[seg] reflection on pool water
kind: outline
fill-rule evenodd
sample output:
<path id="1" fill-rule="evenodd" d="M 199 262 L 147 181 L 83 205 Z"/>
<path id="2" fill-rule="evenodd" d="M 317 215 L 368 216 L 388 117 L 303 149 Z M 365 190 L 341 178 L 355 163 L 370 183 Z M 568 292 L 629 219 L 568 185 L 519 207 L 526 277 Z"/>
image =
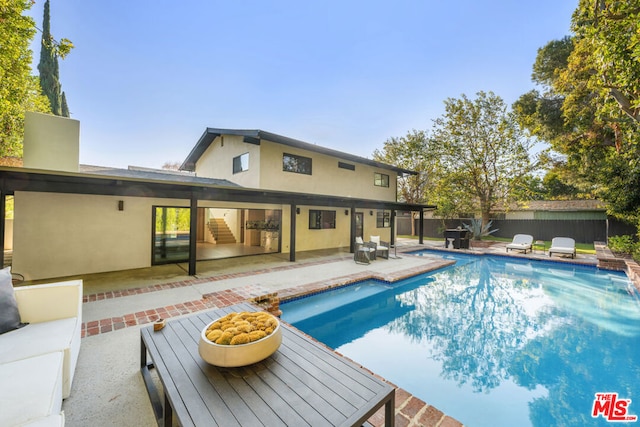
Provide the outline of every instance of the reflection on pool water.
<path id="1" fill-rule="evenodd" d="M 451 267 L 391 284 L 373 280 L 281 304 L 283 319 L 468 426 L 575 426 L 610 425 L 603 416 L 591 417 L 595 394 L 601 392 L 617 392 L 620 399 L 632 399 L 627 413 L 640 416 L 640 298 L 625 274 L 563 263 L 525 260 L 504 257 L 453 255 L 457 262 Z M 423 256 L 441 256 L 424 251 Z"/>

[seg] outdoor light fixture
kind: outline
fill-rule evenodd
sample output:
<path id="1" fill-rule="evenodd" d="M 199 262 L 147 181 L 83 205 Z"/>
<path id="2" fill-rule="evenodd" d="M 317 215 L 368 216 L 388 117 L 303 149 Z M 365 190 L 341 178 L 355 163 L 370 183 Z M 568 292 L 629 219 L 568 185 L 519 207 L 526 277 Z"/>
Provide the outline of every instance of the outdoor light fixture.
<path id="1" fill-rule="evenodd" d="M 296 213 L 299 214 L 300 214 L 300 208 L 296 208 Z"/>
<path id="2" fill-rule="evenodd" d="M 348 209 L 344 209 L 346 210 L 344 211 L 346 216 L 348 216 L 349 212 Z"/>
<path id="3" fill-rule="evenodd" d="M 373 216 L 373 212 L 372 209 L 370 212 L 370 216 Z"/>
<path id="4" fill-rule="evenodd" d="M 119 200 L 118 203 L 118 209 L 119 211 L 123 211 L 124 209 L 124 202 L 123 200 Z"/>

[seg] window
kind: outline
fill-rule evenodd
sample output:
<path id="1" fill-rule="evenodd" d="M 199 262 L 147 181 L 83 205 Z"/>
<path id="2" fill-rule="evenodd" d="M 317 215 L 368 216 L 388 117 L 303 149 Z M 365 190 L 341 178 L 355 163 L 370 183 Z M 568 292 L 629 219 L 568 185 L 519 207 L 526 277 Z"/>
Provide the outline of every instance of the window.
<path id="1" fill-rule="evenodd" d="M 336 211 L 310 210 L 309 213 L 309 229 L 336 229 Z"/>
<path id="2" fill-rule="evenodd" d="M 389 187 L 389 175 L 378 173 L 374 173 L 374 185 L 376 186 L 385 187 Z"/>
<path id="3" fill-rule="evenodd" d="M 391 215 L 390 211 L 377 211 L 376 226 L 378 228 L 389 228 L 390 226 L 390 221 Z"/>
<path id="4" fill-rule="evenodd" d="M 338 167 L 341 168 L 353 171 L 355 171 L 355 165 L 342 162 L 339 161 L 338 163 Z"/>
<path id="5" fill-rule="evenodd" d="M 291 154 L 283 153 L 283 171 L 292 172 L 310 175 L 312 174 L 312 159 L 305 157 Z"/>
<path id="6" fill-rule="evenodd" d="M 247 171 L 249 168 L 249 153 L 245 153 L 241 155 L 233 158 L 233 173 L 235 174 L 240 172 Z"/>

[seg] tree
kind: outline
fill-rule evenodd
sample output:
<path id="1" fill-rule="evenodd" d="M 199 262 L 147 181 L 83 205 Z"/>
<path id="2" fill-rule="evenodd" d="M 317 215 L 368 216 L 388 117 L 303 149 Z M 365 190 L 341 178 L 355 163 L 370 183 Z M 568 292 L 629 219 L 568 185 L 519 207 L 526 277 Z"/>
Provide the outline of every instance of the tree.
<path id="1" fill-rule="evenodd" d="M 483 226 L 489 222 L 490 214 L 498 204 L 506 204 L 512 200 L 519 181 L 528 175 L 535 166 L 528 154 L 533 145 L 529 139 L 525 138 L 512 113 L 508 111 L 504 101 L 492 92 L 478 92 L 476 99 L 472 100 L 463 95 L 461 99 L 448 98 L 445 102 L 445 114 L 434 121 L 431 141 L 428 146 L 429 157 L 436 162 L 435 168 L 439 175 L 438 193 L 441 198 L 452 197 L 460 202 L 461 207 L 481 212 Z"/>
<path id="2" fill-rule="evenodd" d="M 397 167 L 417 172 L 417 175 L 413 175 L 403 176 L 398 179 L 398 193 L 400 201 L 408 203 L 423 203 L 426 199 L 426 191 L 429 184 L 428 173 L 430 168 L 426 158 L 426 143 L 427 139 L 425 131 L 419 131 L 414 129 L 405 136 L 399 138 L 393 137 L 384 142 L 383 149 L 374 151 L 373 155 L 373 159 L 377 161 L 389 164 L 393 164 Z"/>
<path id="3" fill-rule="evenodd" d="M 624 114 L 636 123 L 640 123 L 640 0 L 615 1 L 611 0 L 581 0 L 573 15 L 572 28 L 577 37 L 577 43 L 581 46 L 573 52 L 586 52 L 585 61 L 592 71 L 587 82 L 589 87 L 606 99 L 598 108 L 601 114 Z M 571 61 L 578 61 L 574 56 Z"/>
<path id="4" fill-rule="evenodd" d="M 42 44 L 40 54 L 40 61 L 38 65 L 38 69 L 40 74 L 40 83 L 43 92 L 48 98 L 51 106 L 51 110 L 54 115 L 63 116 L 63 96 L 61 92 L 61 85 L 59 81 L 58 51 L 56 48 L 56 42 L 50 32 L 50 5 L 49 0 L 46 0 L 44 7 L 43 25 L 42 34 Z M 66 104 L 66 95 L 64 98 L 64 109 L 68 116 L 68 107 Z"/>
<path id="5" fill-rule="evenodd" d="M 162 165 L 162 169 L 167 170 L 172 170 L 179 171 L 181 164 L 180 162 L 173 162 L 167 161 Z"/>
<path id="6" fill-rule="evenodd" d="M 426 201 L 429 191 L 429 187 L 434 185 L 431 178 L 431 167 L 432 163 L 427 161 L 426 155 L 427 135 L 425 131 L 419 131 L 414 129 L 405 136 L 399 138 L 393 137 L 384 142 L 383 149 L 374 151 L 373 156 L 374 160 L 393 165 L 397 167 L 417 172 L 417 175 L 410 175 L 399 177 L 397 182 L 399 201 L 418 204 Z M 411 220 L 412 234 L 415 234 L 415 223 Z"/>
<path id="7" fill-rule="evenodd" d="M 35 24 L 31 18 L 22 14 L 31 7 L 32 2 L 28 0 L 0 0 L 0 21 L 2 25 L 0 32 L 0 94 L 0 156 L 22 157 L 22 143 L 24 131 L 24 110 L 44 112 L 49 112 L 49 105 L 47 99 L 41 95 L 40 89 L 36 79 L 31 74 L 31 67 L 32 53 L 29 49 L 29 43 L 35 32 Z"/>
<path id="8" fill-rule="evenodd" d="M 533 81 L 543 87 L 544 92 L 532 91 L 520 97 L 513 107 L 520 124 L 534 136 L 550 143 L 552 148 L 563 156 L 563 161 L 556 162 L 555 177 L 561 180 L 565 191 L 572 185 L 578 192 L 578 198 L 587 195 L 600 198 L 607 203 L 610 214 L 630 222 L 640 223 L 640 125 L 635 117 L 640 95 L 638 88 L 640 80 L 640 52 L 638 48 L 638 15 L 640 0 L 622 3 L 593 0 L 580 2 L 573 19 L 574 36 L 550 42 L 539 50 L 533 69 Z"/>

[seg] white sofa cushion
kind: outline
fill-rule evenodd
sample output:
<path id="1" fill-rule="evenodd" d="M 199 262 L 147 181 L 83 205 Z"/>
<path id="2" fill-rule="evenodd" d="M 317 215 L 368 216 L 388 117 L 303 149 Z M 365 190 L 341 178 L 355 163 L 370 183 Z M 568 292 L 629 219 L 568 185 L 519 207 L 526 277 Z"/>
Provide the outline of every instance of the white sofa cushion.
<path id="1" fill-rule="evenodd" d="M 31 323 L 23 328 L 8 332 L 2 335 L 0 341 L 0 365 L 42 354 L 60 351 L 64 352 L 62 389 L 64 398 L 69 396 L 76 363 L 80 346 L 81 332 L 81 326 L 77 318 L 62 319 L 39 323 Z"/>
<path id="2" fill-rule="evenodd" d="M 64 356 L 62 352 L 54 352 L 7 363 L 0 364 L 0 402 L 2 402 L 2 411 L 0 411 L 0 425 L 5 426 L 38 425 L 39 422 L 45 422 L 49 425 L 57 420 L 64 422 L 64 417 L 61 413 L 62 403 L 62 366 Z"/>
<path id="3" fill-rule="evenodd" d="M 15 297 L 12 281 L 12 277 L 10 271 L 10 267 L 0 269 L 0 334 L 17 329 L 23 326 Z"/>

